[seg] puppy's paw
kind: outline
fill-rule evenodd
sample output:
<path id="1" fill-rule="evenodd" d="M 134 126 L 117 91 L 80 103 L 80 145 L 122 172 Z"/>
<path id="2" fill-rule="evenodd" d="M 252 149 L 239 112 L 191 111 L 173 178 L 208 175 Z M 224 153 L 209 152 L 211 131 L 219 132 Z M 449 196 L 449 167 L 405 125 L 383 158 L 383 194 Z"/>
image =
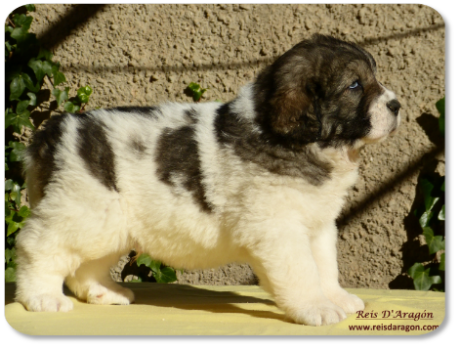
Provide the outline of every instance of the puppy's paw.
<path id="1" fill-rule="evenodd" d="M 73 309 L 73 304 L 71 300 L 67 297 L 63 295 L 42 294 L 38 295 L 34 295 L 23 301 L 19 301 L 25 306 L 28 311 L 39 312 L 67 312 Z"/>
<path id="2" fill-rule="evenodd" d="M 111 304 L 128 305 L 134 301 L 135 297 L 133 292 L 129 289 L 114 284 L 113 290 L 100 285 L 92 287 L 88 293 L 87 298 L 87 302 L 91 304 L 109 305 Z"/>
<path id="3" fill-rule="evenodd" d="M 346 319 L 346 314 L 344 310 L 327 300 L 315 302 L 310 302 L 300 308 L 296 309 L 292 311 L 287 311 L 287 315 L 292 318 L 296 322 L 302 324 L 314 326 L 318 326 L 334 324 Z"/>
<path id="4" fill-rule="evenodd" d="M 328 297 L 333 303 L 340 307 L 348 314 L 353 314 L 360 310 L 364 310 L 365 306 L 364 302 L 360 298 L 355 295 L 351 294 L 344 290 L 342 288 Z"/>

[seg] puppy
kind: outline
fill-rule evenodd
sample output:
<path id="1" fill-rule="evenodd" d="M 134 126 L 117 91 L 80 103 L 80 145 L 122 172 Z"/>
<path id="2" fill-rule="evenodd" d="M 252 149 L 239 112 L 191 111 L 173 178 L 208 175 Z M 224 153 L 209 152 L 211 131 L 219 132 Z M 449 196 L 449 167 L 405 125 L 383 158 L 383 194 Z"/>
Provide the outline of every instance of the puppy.
<path id="1" fill-rule="evenodd" d="M 376 64 L 372 56 L 357 45 L 326 36 L 316 35 L 301 42 L 280 57 L 228 103 L 168 104 L 151 107 L 123 107 L 52 117 L 43 129 L 36 133 L 25 154 L 25 169 L 32 214 L 17 238 L 17 299 L 30 311 L 70 311 L 74 305 L 62 292 L 63 281 L 78 298 L 94 304 L 128 304 L 134 300 L 134 293 L 109 279 L 109 268 L 134 247 L 175 268 L 198 269 L 214 267 L 231 262 L 248 262 L 264 287 L 290 319 L 300 324 L 323 325 L 336 323 L 346 318 L 346 314 L 364 309 L 364 302 L 339 286 L 336 253 L 337 230 L 335 221 L 341 210 L 347 191 L 356 181 L 358 174 L 358 152 L 366 144 L 383 140 L 398 127 L 400 105 L 394 94 L 376 80 Z"/>

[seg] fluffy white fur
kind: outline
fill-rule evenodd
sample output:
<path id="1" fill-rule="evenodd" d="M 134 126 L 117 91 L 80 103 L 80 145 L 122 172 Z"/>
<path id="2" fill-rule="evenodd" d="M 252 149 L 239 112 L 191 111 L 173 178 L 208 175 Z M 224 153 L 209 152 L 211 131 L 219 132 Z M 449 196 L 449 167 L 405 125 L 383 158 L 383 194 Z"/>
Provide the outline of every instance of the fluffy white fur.
<path id="1" fill-rule="evenodd" d="M 114 152 L 118 191 L 108 189 L 89 173 L 77 151 L 76 119 L 69 117 L 63 123 L 62 142 L 55 155 L 61 165 L 56 179 L 48 184 L 45 196 L 41 197 L 35 186 L 34 159 L 29 156 L 26 161 L 28 187 L 33 213 L 18 237 L 17 299 L 30 311 L 70 311 L 74 305 L 62 292 L 63 281 L 81 299 L 94 304 L 130 304 L 134 299 L 133 293 L 112 281 L 109 276 L 109 268 L 134 247 L 175 268 L 197 269 L 214 267 L 231 262 L 249 262 L 264 288 L 272 294 L 277 304 L 295 322 L 311 325 L 333 324 L 345 319 L 347 314 L 365 309 L 363 301 L 342 289 L 338 282 L 335 221 L 342 207 L 347 191 L 356 181 L 358 174 L 355 149 L 348 146 L 325 148 L 313 145 L 312 150 L 318 158 L 333 164 L 331 179 L 318 186 L 302 178 L 276 175 L 251 162 L 243 161 L 232 149 L 219 146 L 213 131 L 213 122 L 220 103 L 180 104 L 164 104 L 153 112 L 157 117 L 148 118 L 118 111 L 95 110 L 89 114 L 104 124 L 109 142 Z M 192 194 L 178 185 L 166 185 L 155 176 L 157 164 L 154 159 L 158 139 L 165 128 L 177 129 L 192 122 L 183 112 L 191 108 L 197 112 L 196 134 L 206 197 L 215 206 L 212 214 L 205 212 L 193 201 Z M 397 123 L 385 105 L 394 96 L 387 92 L 375 100 L 371 108 L 373 128 L 368 140 L 372 142 L 385 137 Z M 255 116 L 251 84 L 240 91 L 232 109 L 240 118 L 252 120 Z M 127 145 L 133 136 L 147 146 L 144 156 L 137 156 Z M 180 174 L 173 181 L 181 182 Z M 261 132 L 255 125 L 253 132 Z"/>

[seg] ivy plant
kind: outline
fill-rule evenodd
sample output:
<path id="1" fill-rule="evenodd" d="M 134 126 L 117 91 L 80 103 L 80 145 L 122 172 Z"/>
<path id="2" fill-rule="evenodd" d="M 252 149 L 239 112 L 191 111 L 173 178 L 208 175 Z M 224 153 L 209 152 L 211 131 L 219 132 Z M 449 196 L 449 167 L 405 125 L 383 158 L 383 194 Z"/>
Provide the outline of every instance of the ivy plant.
<path id="1" fill-rule="evenodd" d="M 187 92 L 190 93 L 193 98 L 193 99 L 195 102 L 199 102 L 201 100 L 203 93 L 209 89 L 203 88 L 200 85 L 200 84 L 193 82 L 191 82 L 187 87 Z"/>
<path id="2" fill-rule="evenodd" d="M 151 269 L 153 276 L 158 283 L 167 283 L 176 281 L 177 279 L 175 270 L 173 268 L 166 266 L 160 262 L 152 259 L 148 254 L 144 253 L 136 257 L 136 262 L 138 266 L 145 265 Z"/>
<path id="3" fill-rule="evenodd" d="M 420 180 L 420 188 L 422 192 L 424 201 L 422 209 L 414 212 L 419 219 L 419 224 L 423 230 L 423 234 L 432 260 L 427 263 L 416 263 L 408 269 L 407 273 L 413 280 L 414 286 L 416 290 L 432 290 L 442 291 L 441 287 L 433 285 L 438 285 L 442 284 L 442 275 L 445 270 L 445 242 L 444 231 L 445 211 L 445 176 L 438 178 L 427 176 Z M 435 104 L 440 114 L 439 121 L 439 129 L 441 134 L 444 135 L 445 129 L 445 97 Z M 436 257 L 438 254 L 439 262 Z"/>
<path id="4" fill-rule="evenodd" d="M 31 120 L 31 112 L 44 101 L 39 99 L 39 93 L 43 87 L 45 79 L 49 80 L 53 87 L 52 93 L 59 108 L 62 104 L 64 111 L 75 113 L 83 111 L 93 90 L 88 86 L 78 89 L 76 97 L 69 98 L 69 87 L 61 88 L 60 86 L 66 82 L 66 77 L 60 70 L 59 62 L 54 61 L 52 53 L 41 45 L 35 34 L 29 32 L 34 17 L 26 15 L 30 12 L 35 11 L 35 5 L 30 4 L 22 7 L 8 16 L 5 26 L 5 96 L 6 100 L 5 121 L 5 230 L 6 234 L 5 265 L 5 278 L 7 282 L 15 281 L 16 258 L 15 247 L 15 237 L 24 225 L 26 218 L 31 214 L 27 205 L 22 204 L 22 191 L 26 188 L 21 169 L 22 153 L 26 147 L 24 135 L 36 129 Z"/>

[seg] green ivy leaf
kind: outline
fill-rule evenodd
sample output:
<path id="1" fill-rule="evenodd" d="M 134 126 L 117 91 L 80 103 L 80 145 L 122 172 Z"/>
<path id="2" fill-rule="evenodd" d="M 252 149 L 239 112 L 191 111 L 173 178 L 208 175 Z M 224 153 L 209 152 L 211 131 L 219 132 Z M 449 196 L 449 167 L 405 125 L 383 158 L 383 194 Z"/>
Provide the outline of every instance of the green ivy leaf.
<path id="1" fill-rule="evenodd" d="M 20 134 L 22 132 L 22 128 L 23 126 L 27 127 L 31 129 L 35 129 L 35 128 L 29 119 L 31 113 L 27 110 L 19 114 L 8 114 L 5 119 L 6 120 L 5 124 L 5 128 L 12 126 L 13 126 L 14 133 L 15 132 Z"/>
<path id="2" fill-rule="evenodd" d="M 5 181 L 5 191 L 9 191 L 13 189 L 13 187 L 14 183 L 12 179 L 9 179 Z"/>
<path id="3" fill-rule="evenodd" d="M 80 106 L 73 103 L 69 101 L 64 104 L 64 110 L 70 113 L 76 113 L 80 111 Z"/>
<path id="4" fill-rule="evenodd" d="M 20 101 L 17 105 L 16 109 L 16 113 L 20 114 L 26 111 L 30 103 L 29 99 L 24 101 Z"/>
<path id="5" fill-rule="evenodd" d="M 6 240 L 8 245 L 13 246 L 15 243 L 15 238 L 14 236 L 10 236 L 9 238 L 8 236 Z"/>
<path id="6" fill-rule="evenodd" d="M 88 85 L 84 86 L 86 87 L 82 87 L 78 89 L 77 94 L 84 94 L 88 96 L 90 96 L 91 95 L 93 91 L 91 87 Z"/>
<path id="7" fill-rule="evenodd" d="M 433 254 L 441 250 L 445 250 L 445 242 L 442 236 L 438 235 L 434 235 L 434 233 L 432 229 L 426 226 L 423 230 L 423 234 L 425 237 L 426 242 L 428 246 L 430 254 Z"/>
<path id="8" fill-rule="evenodd" d="M 38 93 L 40 89 L 40 84 L 37 82 L 35 85 L 32 80 L 32 79 L 28 74 L 24 73 L 21 73 L 22 77 L 25 84 L 26 88 L 35 93 Z"/>
<path id="9" fill-rule="evenodd" d="M 29 119 L 31 113 L 27 110 L 20 114 L 8 114 L 5 118 L 5 128 L 8 128 L 9 126 L 13 126 L 13 128 L 14 132 L 19 133 L 23 132 L 22 131 L 22 127 L 24 126 L 32 129 L 36 129 L 35 128 Z"/>
<path id="10" fill-rule="evenodd" d="M 48 75 L 50 78 L 54 76 L 53 69 L 53 63 L 45 60 L 44 62 L 43 60 L 43 68 L 47 76 Z"/>
<path id="11" fill-rule="evenodd" d="M 9 236 L 18 230 L 22 227 L 21 223 L 16 222 L 12 220 L 7 222 L 8 223 L 7 232 L 7 236 Z"/>
<path id="12" fill-rule="evenodd" d="M 445 271 L 445 253 L 443 253 L 442 252 L 441 256 L 440 260 L 441 259 L 439 267 L 439 270 L 444 271 Z"/>
<path id="13" fill-rule="evenodd" d="M 14 114 L 12 109 L 11 108 L 7 108 L 5 112 L 5 117 L 6 117 L 11 114 Z M 8 147 L 7 147 L 4 149 L 8 149 Z"/>
<path id="14" fill-rule="evenodd" d="M 431 280 L 432 284 L 438 284 L 442 283 L 442 279 L 441 278 L 439 275 L 433 275 L 432 277 L 431 275 Z"/>
<path id="15" fill-rule="evenodd" d="M 5 270 L 5 282 L 15 282 L 16 280 L 16 272 L 14 268 L 13 268 L 10 267 Z"/>
<path id="16" fill-rule="evenodd" d="M 7 264 L 11 261 L 15 262 L 16 256 L 16 251 L 14 247 L 10 249 L 5 249 L 5 263 Z"/>
<path id="17" fill-rule="evenodd" d="M 87 85 L 87 86 L 79 88 L 77 92 L 77 98 L 79 99 L 80 103 L 84 104 L 88 103 L 89 99 L 90 94 L 91 96 L 92 91 L 91 87 Z"/>
<path id="18" fill-rule="evenodd" d="M 27 95 L 29 98 L 29 105 L 34 107 L 35 106 L 37 105 L 37 97 L 35 93 L 29 92 L 28 91 Z"/>
<path id="19" fill-rule="evenodd" d="M 13 17 L 13 22 L 17 27 L 21 27 L 27 31 L 30 29 L 30 26 L 33 20 L 33 17 L 29 16 L 27 16 L 24 14 L 14 14 Z"/>
<path id="20" fill-rule="evenodd" d="M 55 96 L 58 106 L 58 107 L 64 102 L 68 100 L 68 93 L 70 88 L 68 87 L 63 91 L 59 89 L 54 89 L 52 92 L 53 96 Z"/>
<path id="21" fill-rule="evenodd" d="M 419 222 L 422 228 L 424 228 L 428 226 L 431 219 L 433 215 L 433 212 L 429 211 L 427 211 L 423 213 L 419 220 Z"/>
<path id="22" fill-rule="evenodd" d="M 11 83 L 10 84 L 10 95 L 9 99 L 12 101 L 15 100 L 19 100 L 19 99 L 23 92 L 26 87 L 22 74 L 20 74 L 13 78 Z"/>
<path id="23" fill-rule="evenodd" d="M 154 275 L 159 274 L 161 274 L 161 262 L 154 260 L 153 259 L 149 265 L 148 265 L 150 269 L 151 269 L 154 274 Z"/>
<path id="24" fill-rule="evenodd" d="M 17 263 L 13 261 L 10 261 L 7 265 L 7 267 L 12 267 L 10 268 L 16 269 L 17 265 Z"/>
<path id="25" fill-rule="evenodd" d="M 409 268 L 407 272 L 410 277 L 415 278 L 417 274 L 424 272 L 425 270 L 424 266 L 420 263 L 416 263 L 411 267 Z"/>
<path id="26" fill-rule="evenodd" d="M 12 187 L 8 198 L 15 202 L 18 207 L 20 205 L 21 195 L 21 188 L 18 183 L 14 182 Z"/>
<path id="27" fill-rule="evenodd" d="M 187 87 L 192 93 L 194 102 L 198 102 L 200 100 L 204 92 L 208 90 L 209 89 L 204 89 L 197 83 L 193 83 L 192 81 Z"/>
<path id="28" fill-rule="evenodd" d="M 34 12 L 35 10 L 35 5 L 33 4 L 27 4 L 29 5 L 25 5 L 26 10 L 30 12 Z"/>
<path id="29" fill-rule="evenodd" d="M 174 269 L 170 267 L 165 267 L 161 269 L 159 273 L 155 274 L 155 278 L 158 283 L 168 283 L 176 281 L 177 279 L 176 273 Z"/>
<path id="30" fill-rule="evenodd" d="M 38 81 L 42 81 L 45 76 L 47 71 L 48 71 L 47 67 L 45 65 L 46 62 L 36 58 L 31 58 L 29 61 L 28 65 L 33 71 L 37 80 Z M 51 65 L 49 65 L 49 71 L 51 71 Z"/>
<path id="31" fill-rule="evenodd" d="M 61 84 L 62 83 L 66 82 L 66 80 L 65 75 L 61 72 L 58 71 L 53 74 L 53 85 L 56 86 Z"/>
<path id="32" fill-rule="evenodd" d="M 415 263 L 408 271 L 408 273 L 413 279 L 414 285 L 416 290 L 429 290 L 433 284 L 437 284 L 441 283 L 441 279 L 438 275 L 434 276 L 429 276 L 430 270 L 429 268 L 425 269 L 423 265 L 419 263 Z"/>
<path id="33" fill-rule="evenodd" d="M 207 89 L 203 89 L 200 91 L 194 91 L 193 96 L 194 101 L 196 101 L 196 102 L 200 101 L 203 94 Z"/>
<path id="34" fill-rule="evenodd" d="M 85 94 L 78 94 L 77 97 L 79 99 L 80 103 L 84 104 L 88 103 L 89 99 L 89 96 Z"/>
<path id="35" fill-rule="evenodd" d="M 14 50 L 14 45 L 12 45 L 8 42 L 5 42 L 6 53 L 9 53 L 4 55 L 7 57 L 8 57 L 8 54 Z"/>
<path id="36" fill-rule="evenodd" d="M 149 267 L 152 271 L 154 277 L 158 283 L 165 283 L 172 282 L 177 280 L 176 274 L 174 269 L 170 267 L 162 267 L 161 261 L 153 260 L 148 254 L 144 253 L 138 257 L 136 261 L 138 266 L 143 264 Z"/>
<path id="37" fill-rule="evenodd" d="M 445 219 L 445 205 L 443 205 L 438 215 L 438 219 L 444 221 Z"/>
<path id="38" fill-rule="evenodd" d="M 25 223 L 25 218 L 27 217 L 23 217 L 17 212 L 16 211 L 13 215 L 6 217 L 5 218 L 5 222 L 6 222 L 8 226 L 7 231 L 7 236 L 9 236 L 15 232 L 23 227 Z M 27 215 L 28 213 L 27 211 L 23 210 L 22 214 Z"/>
<path id="39" fill-rule="evenodd" d="M 19 216 L 25 219 L 29 217 L 31 213 L 30 209 L 26 206 L 25 205 L 21 207 L 18 213 Z"/>
<path id="40" fill-rule="evenodd" d="M 12 125 L 16 117 L 16 114 L 9 112 L 8 111 L 5 117 L 5 129 Z"/>
<path id="41" fill-rule="evenodd" d="M 44 48 L 40 47 L 39 53 L 38 54 L 37 59 L 41 59 L 43 58 L 47 61 L 51 61 L 53 56 L 53 54 L 48 50 Z"/>
<path id="42" fill-rule="evenodd" d="M 137 265 L 139 266 L 143 264 L 147 266 L 149 266 L 152 261 L 152 260 L 148 254 L 144 253 L 140 255 L 136 260 Z"/>
<path id="43" fill-rule="evenodd" d="M 430 181 L 426 179 L 422 179 L 421 182 L 421 186 L 425 201 L 425 207 L 426 211 L 431 211 L 433 207 L 439 199 L 439 198 L 431 196 L 432 191 L 434 187 L 434 186 Z"/>
<path id="44" fill-rule="evenodd" d="M 198 90 L 199 90 L 201 86 L 197 83 L 191 82 L 188 86 L 189 89 L 193 91 Z"/>
<path id="45" fill-rule="evenodd" d="M 12 214 L 10 207 L 7 204 L 7 202 L 5 202 L 5 220 L 9 218 Z"/>
<path id="46" fill-rule="evenodd" d="M 17 27 L 15 28 L 14 28 L 10 35 L 14 39 L 18 42 L 23 42 L 30 38 L 28 31 L 28 28 L 21 27 Z"/>
<path id="47" fill-rule="evenodd" d="M 15 207 L 14 203 L 10 201 L 10 194 L 7 192 L 5 192 L 5 206 L 8 207 L 11 212 L 11 215 L 14 214 Z M 9 191 L 11 190 L 10 188 Z M 5 215 L 8 216 L 10 215 Z M 14 185 L 14 182 L 13 183 Z"/>
<path id="48" fill-rule="evenodd" d="M 53 62 L 52 65 L 52 71 L 53 81 L 53 85 L 56 86 L 66 81 L 65 75 L 61 72 L 59 71 L 60 67 L 60 63 L 58 62 Z"/>
<path id="49" fill-rule="evenodd" d="M 5 33 L 9 33 L 11 34 L 13 32 L 14 28 L 8 25 L 5 25 Z M 9 43 L 7 42 L 6 42 L 7 44 Z"/>
<path id="50" fill-rule="evenodd" d="M 58 71 L 59 73 L 60 67 L 60 63 L 58 62 L 52 62 L 50 58 L 48 61 L 51 62 L 52 68 L 52 73 L 53 75 L 57 73 Z"/>
<path id="51" fill-rule="evenodd" d="M 23 160 L 23 153 L 26 148 L 25 144 L 18 142 L 9 141 L 9 147 L 12 149 L 10 153 L 9 160 L 12 162 L 18 162 Z"/>

